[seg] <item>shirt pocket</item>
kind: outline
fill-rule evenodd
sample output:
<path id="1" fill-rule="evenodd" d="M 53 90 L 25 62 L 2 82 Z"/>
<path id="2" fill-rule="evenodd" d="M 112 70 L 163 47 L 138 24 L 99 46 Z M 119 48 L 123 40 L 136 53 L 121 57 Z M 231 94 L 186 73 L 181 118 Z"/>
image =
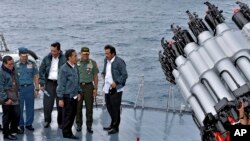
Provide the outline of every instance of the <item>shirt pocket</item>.
<path id="1" fill-rule="evenodd" d="M 27 68 L 26 72 L 28 76 L 29 77 L 33 77 L 33 68 Z"/>

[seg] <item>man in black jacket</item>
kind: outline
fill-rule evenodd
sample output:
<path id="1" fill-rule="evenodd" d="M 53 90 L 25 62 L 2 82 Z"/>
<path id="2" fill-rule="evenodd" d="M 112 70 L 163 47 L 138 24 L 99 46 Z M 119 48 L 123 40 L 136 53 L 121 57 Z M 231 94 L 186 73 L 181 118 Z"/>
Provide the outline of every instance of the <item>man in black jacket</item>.
<path id="1" fill-rule="evenodd" d="M 105 55 L 106 57 L 104 61 L 104 68 L 102 74 L 104 78 L 104 84 L 103 91 L 105 92 L 105 96 L 106 106 L 111 118 L 111 123 L 109 127 L 104 127 L 104 130 L 107 130 L 109 134 L 114 134 L 118 132 L 119 132 L 120 116 L 120 110 L 122 95 L 128 74 L 127 75 L 126 65 L 124 61 L 124 60 L 117 56 L 116 55 L 116 51 L 114 47 L 110 45 L 107 45 L 104 47 L 105 51 Z"/>
<path id="2" fill-rule="evenodd" d="M 77 103 L 80 99 L 81 98 L 80 94 L 82 93 L 81 90 L 80 85 L 79 74 L 78 69 L 76 65 L 77 61 L 77 54 L 75 50 L 74 49 L 70 49 L 65 52 L 65 56 L 67 59 L 67 63 L 66 63 L 60 68 L 58 76 L 58 80 L 57 95 L 59 99 L 59 106 L 63 108 L 62 130 L 63 138 L 78 139 L 80 138 L 74 135 L 73 136 L 72 128 L 74 121 L 77 109 Z"/>
<path id="3" fill-rule="evenodd" d="M 0 69 L 0 101 L 3 105 L 2 106 L 3 112 L 3 116 L 2 120 L 3 124 L 3 129 L 4 139 L 15 140 L 17 139 L 17 137 L 11 133 L 19 133 L 18 127 L 20 116 L 19 98 L 18 91 L 18 85 L 17 76 L 15 72 L 14 66 L 14 62 L 13 58 L 9 56 L 5 56 L 3 59 L 3 63 Z"/>
<path id="4" fill-rule="evenodd" d="M 43 100 L 44 110 L 44 118 L 45 122 L 44 127 L 47 128 L 48 128 L 51 122 L 51 114 L 52 112 L 55 99 L 56 99 L 57 110 L 58 114 L 57 119 L 59 129 L 62 122 L 62 108 L 58 106 L 58 100 L 56 92 L 57 82 L 59 69 L 65 62 L 66 64 L 66 58 L 63 54 L 60 48 L 60 43 L 58 42 L 54 42 L 56 43 L 51 44 L 51 52 L 46 56 L 44 58 L 39 69 L 39 77 L 40 89 L 45 92 Z"/>

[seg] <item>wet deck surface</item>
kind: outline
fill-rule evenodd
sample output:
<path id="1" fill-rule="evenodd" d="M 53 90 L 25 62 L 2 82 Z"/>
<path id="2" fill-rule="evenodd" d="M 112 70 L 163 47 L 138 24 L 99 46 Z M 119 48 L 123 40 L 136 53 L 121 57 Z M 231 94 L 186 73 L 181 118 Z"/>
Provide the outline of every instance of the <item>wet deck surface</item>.
<path id="1" fill-rule="evenodd" d="M 106 108 L 99 107 L 94 109 L 94 114 L 93 116 L 94 120 L 93 125 L 93 129 L 94 133 L 90 134 L 86 132 L 86 126 L 84 125 L 81 132 L 76 132 L 75 125 L 73 127 L 73 133 L 81 139 L 78 140 L 87 141 L 137 141 L 137 137 L 141 141 L 199 141 L 200 139 L 199 132 L 197 128 L 194 123 L 190 114 L 185 114 L 181 116 L 179 113 L 166 112 L 161 110 L 144 109 L 144 110 L 139 109 L 135 110 L 132 108 L 127 107 L 123 107 L 122 110 L 120 129 L 119 134 L 109 135 L 103 130 L 103 126 L 109 125 L 110 119 Z M 43 128 L 44 121 L 43 112 L 42 110 L 36 110 L 35 115 L 35 120 L 33 125 L 35 129 L 35 132 L 27 131 L 27 129 L 23 135 L 17 135 L 19 141 L 65 141 L 69 140 L 62 137 L 61 129 L 58 128 L 56 121 L 56 111 L 53 111 L 53 120 L 51 124 L 50 128 Z M 3 140 L 3 136 L 0 132 L 0 140 Z M 85 124 L 85 115 L 83 121 Z M 83 109 L 83 113 L 85 113 L 85 109 Z"/>

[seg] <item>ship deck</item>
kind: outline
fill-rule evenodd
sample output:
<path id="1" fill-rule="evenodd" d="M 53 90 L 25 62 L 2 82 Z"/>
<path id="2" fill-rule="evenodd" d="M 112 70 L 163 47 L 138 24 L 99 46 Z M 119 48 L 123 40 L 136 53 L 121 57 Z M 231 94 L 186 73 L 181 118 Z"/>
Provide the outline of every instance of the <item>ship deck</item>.
<path id="1" fill-rule="evenodd" d="M 179 112 L 167 111 L 163 109 L 145 108 L 143 109 L 139 107 L 135 109 L 131 106 L 123 106 L 121 116 L 120 130 L 118 134 L 108 135 L 108 133 L 103 130 L 103 126 L 109 125 L 110 119 L 107 111 L 105 107 L 100 105 L 94 108 L 93 113 L 93 126 L 92 126 L 94 133 L 92 134 L 87 133 L 85 124 L 84 124 L 81 132 L 76 132 L 76 126 L 74 125 L 72 129 L 74 134 L 81 138 L 78 140 L 93 141 L 184 141 L 196 141 L 200 140 L 199 132 L 196 126 L 193 121 L 190 113 L 186 113 L 180 114 Z M 52 112 L 53 117 L 52 122 L 49 128 L 44 128 L 43 126 L 44 122 L 43 111 L 41 108 L 35 111 L 35 119 L 33 125 L 35 129 L 33 132 L 26 130 L 23 135 L 17 135 L 19 141 L 65 141 L 69 140 L 62 137 L 61 129 L 59 129 L 56 122 L 56 118 L 57 114 L 55 110 Z M 3 136 L 1 131 L 0 136 L 0 140 L 3 140 Z M 85 115 L 82 121 L 85 123 Z M 83 108 L 83 115 L 85 112 L 85 108 Z"/>

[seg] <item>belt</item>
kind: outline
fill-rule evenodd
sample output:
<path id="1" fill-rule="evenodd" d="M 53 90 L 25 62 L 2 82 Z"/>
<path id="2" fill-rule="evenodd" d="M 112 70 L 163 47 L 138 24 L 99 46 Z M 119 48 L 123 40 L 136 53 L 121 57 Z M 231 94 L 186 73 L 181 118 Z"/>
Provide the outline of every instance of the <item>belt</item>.
<path id="1" fill-rule="evenodd" d="M 94 83 L 90 82 L 85 83 L 87 82 L 83 82 L 79 84 L 84 85 L 89 85 Z"/>
<path id="2" fill-rule="evenodd" d="M 27 87 L 33 85 L 31 84 L 23 84 L 19 86 L 23 87 Z"/>
<path id="3" fill-rule="evenodd" d="M 55 83 L 57 83 L 57 80 L 55 80 L 47 79 L 47 81 Z"/>
<path id="4" fill-rule="evenodd" d="M 70 96 L 70 95 L 71 94 L 63 94 L 63 98 L 71 99 L 71 100 L 77 100 L 72 97 L 72 99 Z"/>
<path id="5" fill-rule="evenodd" d="M 70 95 L 68 94 L 63 94 L 63 97 L 68 98 L 70 98 Z"/>

